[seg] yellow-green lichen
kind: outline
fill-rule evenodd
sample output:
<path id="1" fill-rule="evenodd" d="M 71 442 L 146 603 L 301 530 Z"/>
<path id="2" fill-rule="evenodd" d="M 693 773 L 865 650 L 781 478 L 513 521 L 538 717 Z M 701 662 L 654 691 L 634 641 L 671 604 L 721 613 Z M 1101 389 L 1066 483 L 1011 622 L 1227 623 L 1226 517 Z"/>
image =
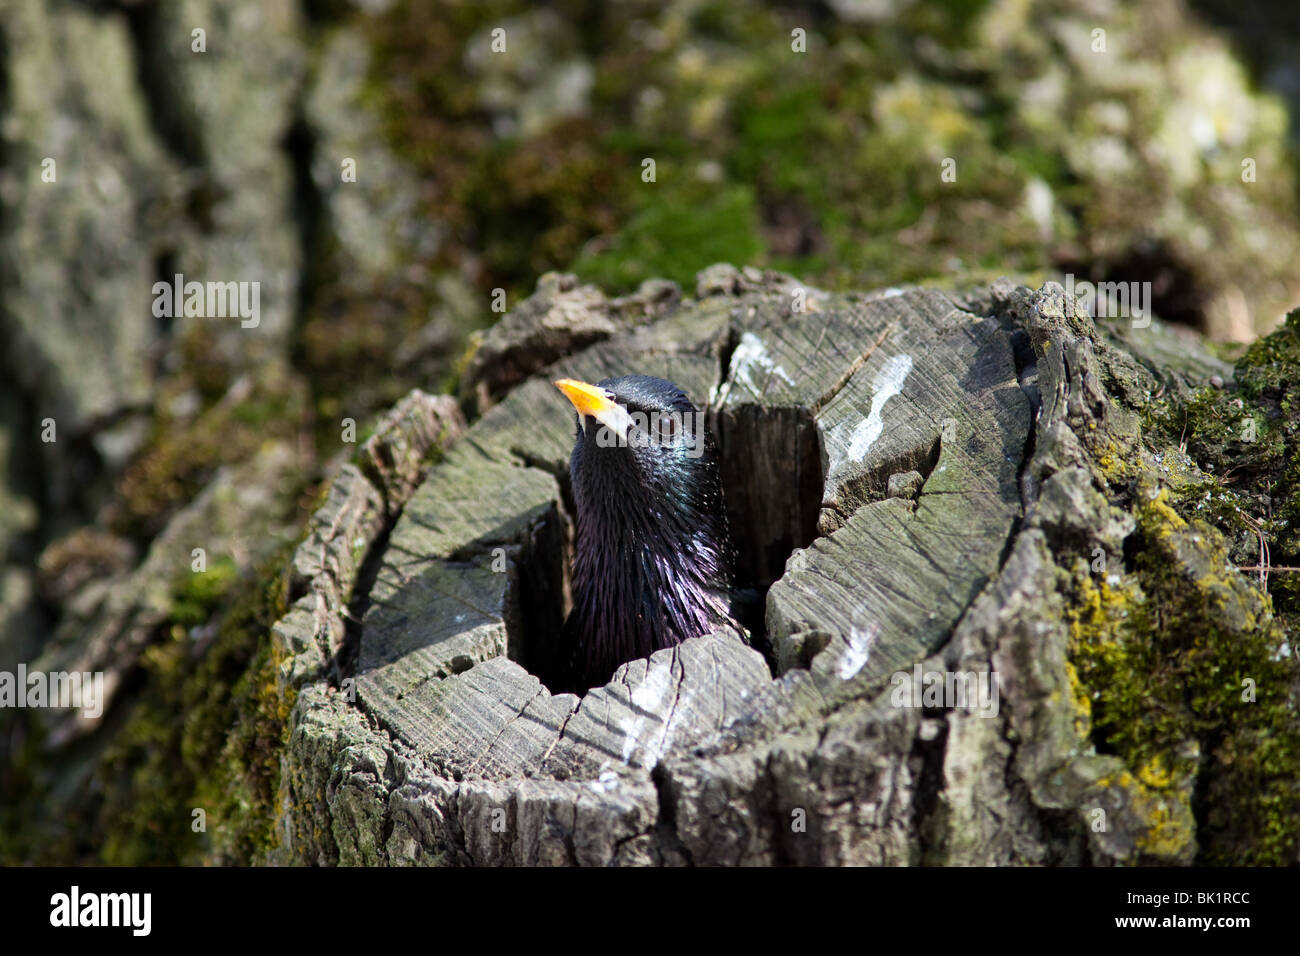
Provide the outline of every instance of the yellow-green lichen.
<path id="1" fill-rule="evenodd" d="M 1081 685 L 1090 690 L 1093 741 L 1099 752 L 1121 756 L 1152 815 L 1152 830 L 1144 850 L 1158 856 L 1185 838 L 1179 815 L 1167 816 L 1163 800 L 1183 801 L 1196 806 L 1202 859 L 1218 863 L 1281 863 L 1294 860 L 1300 844 L 1300 774 L 1300 729 L 1294 705 L 1295 663 L 1277 654 L 1285 639 L 1267 599 L 1230 565 L 1222 535 L 1202 520 L 1183 518 L 1171 504 L 1169 492 L 1147 477 L 1135 483 L 1133 513 L 1137 523 L 1129 566 L 1094 576 L 1080 558 L 1070 581 L 1070 657 Z M 1254 688 L 1254 701 L 1242 701 L 1245 688 Z"/>
<path id="2" fill-rule="evenodd" d="M 1105 802 L 1113 804 L 1116 798 L 1140 824 L 1142 828 L 1135 838 L 1136 862 L 1143 860 L 1164 862 L 1187 861 L 1195 844 L 1196 834 L 1195 818 L 1191 806 L 1191 795 L 1187 790 L 1170 789 L 1167 784 L 1155 787 L 1127 769 L 1099 778 L 1093 786 L 1100 792 L 1109 794 Z M 1094 794 L 1093 800 L 1102 799 L 1098 794 Z"/>

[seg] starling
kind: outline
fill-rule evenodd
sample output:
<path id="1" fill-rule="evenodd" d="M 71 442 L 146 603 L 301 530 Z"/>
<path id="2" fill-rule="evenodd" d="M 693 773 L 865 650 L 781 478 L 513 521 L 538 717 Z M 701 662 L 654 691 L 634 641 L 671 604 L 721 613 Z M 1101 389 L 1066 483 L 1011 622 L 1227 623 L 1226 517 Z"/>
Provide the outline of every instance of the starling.
<path id="1" fill-rule="evenodd" d="M 717 451 L 700 413 L 679 386 L 659 378 L 637 375 L 606 379 L 594 385 L 568 379 L 555 382 L 577 410 L 576 440 L 570 466 L 577 530 L 573 575 L 573 607 L 563 627 L 552 690 L 580 692 L 607 682 L 619 665 L 727 625 L 738 628 L 731 613 L 733 551 L 721 489 Z"/>

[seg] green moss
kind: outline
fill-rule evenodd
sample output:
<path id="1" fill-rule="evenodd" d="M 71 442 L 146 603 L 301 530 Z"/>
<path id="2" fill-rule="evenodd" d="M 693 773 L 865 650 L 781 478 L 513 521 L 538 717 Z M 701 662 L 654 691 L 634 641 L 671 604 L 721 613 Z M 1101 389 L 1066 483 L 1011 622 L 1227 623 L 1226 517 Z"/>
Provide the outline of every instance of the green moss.
<path id="1" fill-rule="evenodd" d="M 1100 278 L 1125 268 L 1158 275 L 1175 266 L 1205 282 L 1186 307 L 1193 314 L 1227 288 L 1284 288 L 1285 267 L 1253 252 L 1260 226 L 1288 249 L 1294 196 L 1275 146 L 1279 111 L 1247 92 L 1230 59 L 1189 24 L 1166 24 L 1138 5 L 1109 27 L 1129 54 L 1098 73 L 1074 42 L 1084 25 L 1065 10 L 1048 12 L 1061 27 L 1047 43 L 1018 40 L 1035 34 L 1037 7 L 975 0 L 910 5 L 868 30 L 836 16 L 747 2 L 603 8 L 598 16 L 581 0 L 557 0 L 551 27 L 535 7 L 502 0 L 437 8 L 407 0 L 360 22 L 375 50 L 368 98 L 384 120 L 384 136 L 428 184 L 424 216 L 446 228 L 448 239 L 432 266 L 469 275 L 480 290 L 504 286 L 514 298 L 547 269 L 566 269 L 580 256 L 621 289 L 634 282 L 638 264 L 663 255 L 642 204 L 639 161 L 650 156 L 684 183 L 705 163 L 717 194 L 749 187 L 759 243 L 733 236 L 752 256 L 710 254 L 749 265 L 781 267 L 829 289 L 885 285 L 982 269 L 1028 273 L 1063 268 Z M 1204 112 L 1206 91 L 1190 77 L 1215 74 L 1240 126 L 1241 152 L 1284 172 L 1243 192 L 1223 185 L 1233 167 L 1223 156 L 1190 156 L 1187 136 L 1166 137 L 1185 111 Z M 549 65 L 577 57 L 594 67 L 594 82 L 585 113 L 528 135 L 497 122 L 528 88 L 542 87 Z M 467 69 L 466 42 L 487 27 L 507 24 L 526 52 L 530 29 L 543 34 L 550 59 L 525 52 L 522 61 Z M 1182 208 L 1226 241 L 1209 254 L 1184 238 L 1190 227 L 1170 211 Z M 790 49 L 794 28 L 806 30 L 807 52 Z M 955 182 L 940 177 L 944 159 L 957 160 Z M 702 211 L 741 211 L 721 202 Z"/>
<path id="2" fill-rule="evenodd" d="M 1300 847 L 1300 783 L 1294 769 L 1300 765 L 1300 725 L 1293 698 L 1298 674 L 1295 661 L 1280 654 L 1286 635 L 1272 616 L 1270 602 L 1230 566 L 1222 536 L 1203 520 L 1185 521 L 1171 505 L 1168 490 L 1158 490 L 1149 480 L 1139 485 L 1135 505 L 1136 524 L 1132 568 L 1095 581 L 1081 561 L 1073 577 L 1070 654 L 1081 684 L 1091 690 L 1092 739 L 1100 752 L 1118 754 L 1145 789 L 1178 791 L 1196 810 L 1202 860 L 1220 864 L 1293 862 Z"/>
<path id="3" fill-rule="evenodd" d="M 1259 562 L 1261 537 L 1268 545 L 1273 565 L 1300 565 L 1294 521 L 1300 473 L 1295 467 L 1300 439 L 1300 312 L 1294 312 L 1282 328 L 1251 346 L 1238 360 L 1233 384 L 1169 396 L 1146 410 L 1141 425 L 1147 454 L 1126 456 L 1094 447 L 1099 472 L 1117 497 L 1128 502 L 1138 527 L 1126 543 L 1124 564 L 1101 577 L 1092 576 L 1079 558 L 1066 588 L 1072 597 L 1070 657 L 1090 701 L 1090 737 L 1099 752 L 1120 755 L 1134 780 L 1133 801 L 1173 793 L 1194 809 L 1201 861 L 1218 864 L 1293 863 L 1300 852 L 1300 718 L 1297 708 L 1300 671 L 1294 652 L 1300 619 L 1296 574 L 1276 569 L 1262 592 L 1259 573 L 1235 570 Z M 1165 835 L 1154 834 L 1144 849 L 1170 845 Z"/>
<path id="4" fill-rule="evenodd" d="M 630 191 L 622 193 L 620 168 L 636 179 L 637 164 L 601 142 L 606 129 L 581 118 L 562 121 L 527 140 L 497 137 L 482 106 L 477 78 L 465 68 L 465 43 L 475 32 L 528 10 L 526 4 L 498 1 L 441 8 L 411 2 L 397 3 L 386 15 L 362 20 L 376 54 L 366 99 L 380 117 L 389 142 L 427 184 L 425 215 L 445 230 L 447 238 L 430 266 L 470 271 L 470 257 L 481 291 L 504 287 L 513 302 L 532 289 L 537 274 L 570 264 L 589 237 L 615 229 L 620 216 L 629 210 Z"/>
<path id="5" fill-rule="evenodd" d="M 468 336 L 462 349 L 451 365 L 443 392 L 447 394 L 455 395 L 460 392 L 464 375 L 475 355 L 481 347 L 483 339 L 483 331 L 475 331 Z M 473 402 L 473 396 L 462 396 L 462 402 L 463 408 L 467 402 L 472 406 Z M 466 409 L 471 418 L 475 417 L 476 412 L 474 408 L 470 407 Z"/>
<path id="6" fill-rule="evenodd" d="M 1300 565 L 1300 308 L 1289 313 L 1280 329 L 1252 344 L 1236 365 L 1236 377 L 1243 398 L 1252 415 L 1260 421 L 1272 473 L 1267 476 L 1268 491 L 1274 502 L 1273 515 L 1266 527 L 1277 553 L 1274 559 L 1279 564 Z M 1293 576 L 1285 579 L 1287 604 L 1300 615 L 1300 603 L 1293 603 L 1300 588 L 1300 580 Z"/>
<path id="7" fill-rule="evenodd" d="M 612 291 L 631 291 L 648 277 L 666 277 L 690 289 L 697 271 L 716 262 L 751 262 L 759 256 L 762 249 L 752 191 L 744 187 L 731 187 L 718 191 L 695 186 L 682 187 L 651 183 L 644 184 L 645 196 L 639 209 L 606 248 L 580 258 L 574 266 L 575 273 Z"/>
<path id="8" fill-rule="evenodd" d="M 1200 469 L 1173 484 L 1172 504 L 1181 514 L 1206 518 L 1229 538 L 1232 559 L 1239 564 L 1259 564 L 1260 538 L 1267 544 L 1270 565 L 1300 567 L 1300 310 L 1295 310 L 1278 330 L 1252 344 L 1236 362 L 1234 381 L 1227 389 L 1202 388 L 1183 400 L 1168 399 L 1149 412 L 1145 426 L 1153 448 L 1181 446 Z M 1268 585 L 1277 613 L 1291 634 L 1300 633 L 1300 573 L 1280 571 L 1269 575 Z M 1175 456 L 1165 456 L 1166 465 L 1175 464 Z"/>
<path id="9" fill-rule="evenodd" d="M 189 569 L 181 571 L 173 582 L 171 620 L 184 628 L 194 627 L 207 621 L 212 612 L 225 596 L 238 575 L 238 566 L 232 558 L 224 555 L 213 556 L 206 570 L 196 571 Z"/>
<path id="10" fill-rule="evenodd" d="M 1287 315 L 1281 327 L 1269 335 L 1254 342 L 1237 363 L 1236 378 L 1245 396 L 1256 400 L 1268 398 L 1279 401 L 1279 409 L 1294 422 L 1300 397 L 1297 392 L 1300 387 L 1300 309 L 1294 309 Z"/>
<path id="11" fill-rule="evenodd" d="M 983 267 L 1005 272 L 1051 265 L 1036 227 L 1027 231 L 1019 208 L 1027 175 L 966 101 L 951 79 L 909 73 L 909 46 L 917 36 L 966 45 L 987 2 L 972 0 L 939 8 L 911 8 L 892 28 L 868 34 L 820 17 L 811 20 L 751 4 L 703 4 L 642 14 L 612 10 L 594 25 L 582 3 L 560 3 L 556 9 L 565 26 L 558 56 L 581 55 L 596 68 L 588 113 L 529 135 L 498 136 L 484 103 L 482 78 L 465 68 L 465 41 L 476 32 L 536 12 L 519 3 L 491 2 L 437 11 L 407 1 L 364 23 L 376 55 L 367 98 L 383 119 L 386 138 L 428 184 L 425 215 L 445 228 L 448 238 L 432 267 L 474 272 L 479 289 L 506 288 L 512 299 L 532 288 L 537 274 L 579 263 L 584 276 L 622 291 L 655 274 L 689 285 L 696 270 L 717 260 L 781 267 L 830 288 L 882 284 Z M 1036 173 L 1060 163 L 1060 156 L 1024 148 Z M 941 181 L 939 162 L 947 156 L 961 159 L 956 183 Z M 809 53 L 793 53 L 790 32 L 796 25 L 808 31 Z M 658 184 L 641 183 L 641 161 L 648 156 L 658 163 Z M 647 28 L 663 39 L 646 43 Z"/>
<path id="12" fill-rule="evenodd" d="M 223 393 L 222 398 L 191 420 L 176 420 L 167 410 L 167 394 L 187 388 L 195 379 L 187 372 L 178 373 L 159 402 L 149 442 L 121 475 L 109 511 L 109 522 L 114 531 L 145 542 L 159 532 L 173 514 L 196 496 L 221 466 L 246 461 L 269 439 L 296 439 L 305 415 L 306 392 L 300 379 L 280 363 L 269 363 L 251 377 L 247 393 L 240 396 Z"/>
<path id="13" fill-rule="evenodd" d="M 215 625 L 211 644 L 198 657 L 184 629 L 172 629 L 171 638 L 152 645 L 143 657 L 145 680 L 122 729 L 94 771 L 105 797 L 94 828 L 102 840 L 94 858 L 112 865 L 177 864 L 254 861 L 271 846 L 283 729 L 293 701 L 281 699 L 275 689 L 276 662 L 272 657 L 269 627 L 287 609 L 283 569 L 292 550 L 288 545 L 260 566 L 252 580 L 228 587 L 208 618 Z M 193 829 L 196 808 L 205 811 L 206 832 Z"/>

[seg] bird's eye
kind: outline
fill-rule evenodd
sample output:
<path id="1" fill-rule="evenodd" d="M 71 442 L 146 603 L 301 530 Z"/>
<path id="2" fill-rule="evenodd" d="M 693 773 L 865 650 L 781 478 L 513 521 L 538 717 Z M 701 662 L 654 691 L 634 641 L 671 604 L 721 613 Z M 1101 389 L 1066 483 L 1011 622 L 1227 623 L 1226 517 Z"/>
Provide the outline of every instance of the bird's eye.
<path id="1" fill-rule="evenodd" d="M 661 440 L 668 441 L 674 440 L 680 430 L 681 423 L 677 415 L 670 412 L 664 412 L 657 417 L 655 427 L 657 435 Z"/>

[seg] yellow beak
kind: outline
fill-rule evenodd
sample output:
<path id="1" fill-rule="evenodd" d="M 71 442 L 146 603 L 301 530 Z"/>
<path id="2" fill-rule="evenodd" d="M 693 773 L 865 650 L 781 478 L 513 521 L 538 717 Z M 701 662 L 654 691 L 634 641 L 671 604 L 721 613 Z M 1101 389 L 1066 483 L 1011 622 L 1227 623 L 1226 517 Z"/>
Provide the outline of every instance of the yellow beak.
<path id="1" fill-rule="evenodd" d="M 596 386 L 572 379 L 562 379 L 554 382 L 555 386 L 564 393 L 580 415 L 597 417 L 619 406 L 607 397 L 604 390 Z"/>

